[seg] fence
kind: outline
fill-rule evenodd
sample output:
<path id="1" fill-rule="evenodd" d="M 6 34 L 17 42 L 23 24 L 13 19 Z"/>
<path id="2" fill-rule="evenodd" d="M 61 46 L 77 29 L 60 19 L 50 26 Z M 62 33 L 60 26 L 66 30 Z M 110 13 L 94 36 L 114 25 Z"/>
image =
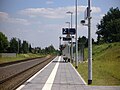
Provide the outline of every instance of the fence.
<path id="1" fill-rule="evenodd" d="M 16 57 L 17 54 L 15 53 L 0 53 L 0 57 Z"/>

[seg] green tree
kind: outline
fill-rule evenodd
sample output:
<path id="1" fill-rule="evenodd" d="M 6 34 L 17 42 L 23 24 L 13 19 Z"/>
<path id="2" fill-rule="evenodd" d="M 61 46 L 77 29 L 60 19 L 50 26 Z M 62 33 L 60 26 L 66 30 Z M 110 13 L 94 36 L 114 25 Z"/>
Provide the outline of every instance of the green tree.
<path id="1" fill-rule="evenodd" d="M 119 8 L 110 8 L 110 9 L 107 13 L 106 15 L 105 13 L 105 15 L 102 19 L 100 23 L 100 24 L 97 25 L 98 30 L 97 30 L 96 34 L 98 34 L 98 41 L 99 43 L 101 39 L 103 42 L 119 42 L 120 40 L 120 12 Z"/>
<path id="2" fill-rule="evenodd" d="M 18 53 L 19 49 L 19 47 L 17 39 L 14 37 L 10 40 L 10 52 L 14 53 Z"/>
<path id="3" fill-rule="evenodd" d="M 18 39 L 18 41 L 19 47 L 18 45 L 19 49 L 19 52 L 17 53 L 22 53 L 22 44 L 20 39 Z"/>
<path id="4" fill-rule="evenodd" d="M 84 36 L 80 37 L 82 38 L 79 37 L 78 41 L 79 39 L 79 43 L 81 43 L 85 44 L 87 42 L 87 38 Z"/>
<path id="5" fill-rule="evenodd" d="M 45 49 L 42 49 L 41 52 L 43 54 L 45 54 Z"/>
<path id="6" fill-rule="evenodd" d="M 1 31 L 0 33 L 0 53 L 5 52 L 6 52 L 6 51 L 8 47 L 8 43 L 9 43 L 7 38 Z"/>
<path id="7" fill-rule="evenodd" d="M 29 48 L 29 52 L 32 53 L 32 48 L 30 43 Z"/>
<path id="8" fill-rule="evenodd" d="M 53 45 L 50 45 L 48 48 L 49 53 L 54 53 L 55 51 L 55 49 Z"/>
<path id="9" fill-rule="evenodd" d="M 80 50 L 80 46 L 83 45 L 85 46 L 83 47 L 88 47 L 88 38 L 87 38 L 84 36 L 80 37 L 78 39 L 78 50 Z M 92 44 L 96 44 L 96 43 L 92 37 Z"/>
<path id="10" fill-rule="evenodd" d="M 37 53 L 48 54 L 57 54 L 58 52 L 58 50 L 55 50 L 54 46 L 53 45 L 49 45 L 51 46 L 46 47 L 43 49 L 39 48 L 39 52 Z"/>
<path id="11" fill-rule="evenodd" d="M 48 47 L 45 47 L 45 54 L 49 54 L 49 50 Z"/>
<path id="12" fill-rule="evenodd" d="M 22 44 L 22 47 L 23 53 L 28 53 L 29 51 L 29 46 L 28 42 L 24 40 Z"/>
<path id="13" fill-rule="evenodd" d="M 87 47 L 88 46 L 87 39 L 85 36 L 83 36 L 78 38 L 78 50 L 80 50 L 81 45 L 83 45 Z M 87 46 L 86 46 L 87 45 Z"/>

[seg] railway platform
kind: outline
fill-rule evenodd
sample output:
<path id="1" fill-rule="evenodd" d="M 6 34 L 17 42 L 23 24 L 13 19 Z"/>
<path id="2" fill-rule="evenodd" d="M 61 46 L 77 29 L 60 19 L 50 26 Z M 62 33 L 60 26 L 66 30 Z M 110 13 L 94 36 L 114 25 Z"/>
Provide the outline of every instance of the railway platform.
<path id="1" fill-rule="evenodd" d="M 62 56 L 58 56 L 54 59 L 47 65 L 41 70 L 28 80 L 22 85 L 15 90 L 120 90 L 120 87 L 118 86 L 88 86 L 82 78 L 75 69 L 72 65 L 71 63 L 67 63 L 63 60 Z"/>

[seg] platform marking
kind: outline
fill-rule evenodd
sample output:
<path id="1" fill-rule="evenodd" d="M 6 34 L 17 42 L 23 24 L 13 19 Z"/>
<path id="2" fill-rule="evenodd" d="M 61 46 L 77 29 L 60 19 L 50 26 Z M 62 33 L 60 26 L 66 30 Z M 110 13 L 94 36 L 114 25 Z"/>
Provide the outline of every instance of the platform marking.
<path id="1" fill-rule="evenodd" d="M 57 71 L 59 64 L 60 59 L 61 61 L 61 56 L 60 56 L 57 63 L 56 64 L 50 75 L 42 89 L 43 90 L 51 90 L 53 84 Z"/>
<path id="2" fill-rule="evenodd" d="M 52 63 L 52 61 L 58 58 L 58 56 L 55 58 L 49 63 L 39 71 L 29 79 L 24 83 L 28 83 L 33 79 L 46 68 Z M 24 84 L 22 85 L 15 90 L 21 90 L 24 86 L 25 88 L 26 84 Z"/>
<path id="3" fill-rule="evenodd" d="M 73 68 L 81 79 L 86 86 L 87 84 L 82 77 L 74 67 L 71 63 L 70 63 Z"/>

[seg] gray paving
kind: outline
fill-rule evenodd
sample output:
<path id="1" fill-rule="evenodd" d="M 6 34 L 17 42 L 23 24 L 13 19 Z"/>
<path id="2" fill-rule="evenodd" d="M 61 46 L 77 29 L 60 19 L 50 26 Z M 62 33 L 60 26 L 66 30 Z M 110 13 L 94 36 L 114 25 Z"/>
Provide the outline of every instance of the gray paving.
<path id="1" fill-rule="evenodd" d="M 52 86 L 51 90 L 120 90 L 120 86 L 91 86 L 85 85 L 85 84 L 76 72 L 70 63 L 65 63 L 61 57 L 61 61 L 59 62 L 59 66 L 55 77 L 54 82 L 52 85 Z M 24 90 L 41 90 L 46 82 L 53 69 L 57 62 L 58 58 L 57 56 L 56 60 L 55 58 L 52 63 L 39 74 L 31 81 L 27 83 L 23 84 L 26 85 L 21 89 Z"/>
<path id="2" fill-rule="evenodd" d="M 52 90 L 57 90 L 55 89 L 60 90 L 80 90 L 80 89 L 84 90 L 83 84 L 84 85 L 85 85 L 78 75 L 77 74 L 73 68 L 70 64 L 71 63 L 67 63 L 63 62 L 62 58 L 61 61 L 59 65 L 59 68 L 58 68 L 56 76 L 52 87 Z"/>
<path id="3" fill-rule="evenodd" d="M 39 74 L 33 79 L 32 80 L 32 81 L 25 83 L 24 84 L 25 86 L 20 90 L 41 90 L 43 87 L 48 78 L 52 71 L 56 63 L 52 63 Z M 53 61 L 57 61 L 58 57 L 53 60 Z"/>

